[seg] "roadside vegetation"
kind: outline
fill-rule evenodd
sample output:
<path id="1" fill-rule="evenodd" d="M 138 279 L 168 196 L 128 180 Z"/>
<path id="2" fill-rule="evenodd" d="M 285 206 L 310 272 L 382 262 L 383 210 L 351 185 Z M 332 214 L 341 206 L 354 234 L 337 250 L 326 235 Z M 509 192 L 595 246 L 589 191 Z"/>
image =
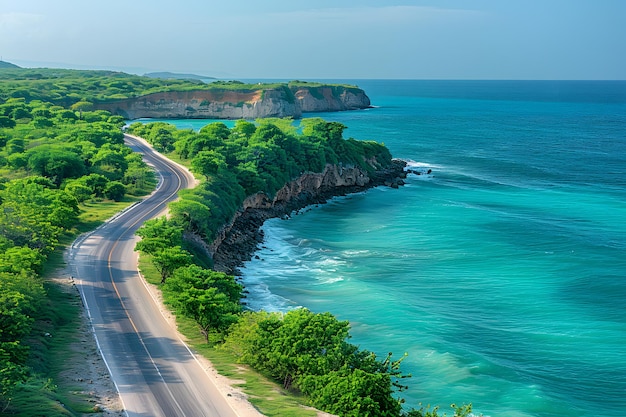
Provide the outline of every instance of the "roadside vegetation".
<path id="1" fill-rule="evenodd" d="M 85 399 L 59 392 L 54 378 L 65 360 L 57 354 L 72 337 L 81 337 L 74 334 L 80 311 L 80 301 L 43 278 L 61 258 L 60 250 L 81 232 L 92 229 L 119 210 L 152 190 L 156 183 L 154 174 L 132 150 L 124 145 L 121 130 L 125 120 L 105 112 L 77 112 L 42 101 L 28 101 L 21 96 L 0 101 L 0 412 L 5 414 L 36 415 L 70 415 L 94 408 Z"/>
<path id="2" fill-rule="evenodd" d="M 287 182 L 306 172 L 321 172 L 327 164 L 358 166 L 369 172 L 391 164 L 391 154 L 382 144 L 343 138 L 344 125 L 311 118 L 298 130 L 287 120 L 238 121 L 232 129 L 219 122 L 194 132 L 163 123 L 130 125 L 128 131 L 148 140 L 155 148 L 186 164 L 202 181 L 195 189 L 181 191 L 180 200 L 170 205 L 170 217 L 151 220 L 140 229 L 143 273 L 160 287 L 166 303 L 174 310 L 191 340 L 211 358 L 228 358 L 257 370 L 263 377 L 249 372 L 244 388 L 256 390 L 252 400 L 266 415 L 299 415 L 298 401 L 341 416 L 438 416 L 437 408 L 404 409 L 399 394 L 407 385 L 400 367 L 403 357 L 378 357 L 349 343 L 349 325 L 328 313 L 314 313 L 302 308 L 282 314 L 245 311 L 240 301 L 243 289 L 233 276 L 211 270 L 211 261 L 190 237 L 212 242 L 221 226 L 228 222 L 247 196 L 260 192 L 272 196 Z M 103 111 L 89 111 L 89 100 L 110 99 L 164 88 L 181 89 L 198 87 L 196 82 L 167 80 L 171 85 L 163 86 L 163 81 L 108 72 L 8 69 L 0 71 L 0 414 L 72 416 L 95 411 L 85 398 L 57 385 L 56 380 L 63 367 L 62 349 L 73 337 L 81 306 L 76 294 L 66 294 L 44 276 L 61 262 L 60 249 L 83 231 L 90 230 L 119 209 L 151 191 L 155 185 L 154 173 L 123 142 L 123 119 Z M 293 396 L 277 410 L 263 393 L 277 389 Z M 468 416 L 472 406 L 455 407 L 456 415 Z M 224 372 L 240 372 L 228 364 L 217 365 Z"/>
<path id="3" fill-rule="evenodd" d="M 260 192 L 272 196 L 285 184 L 306 172 L 322 172 L 326 164 L 357 166 L 368 172 L 391 165 L 391 156 L 385 147 L 377 143 L 343 138 L 344 125 L 319 119 L 304 119 L 297 130 L 290 120 L 265 119 L 254 123 L 240 120 L 230 129 L 222 123 L 213 123 L 196 132 L 191 130 L 178 130 L 166 123 L 132 124 L 127 131 L 144 138 L 160 151 L 168 153 L 187 166 L 203 180 L 196 188 L 179 192 L 180 200 L 170 204 L 170 216 L 149 221 L 137 232 L 142 238 L 137 247 L 144 255 L 144 269 L 147 259 L 152 266 L 151 281 L 161 288 L 165 301 L 178 316 L 193 320 L 190 338 L 201 333 L 203 343 L 211 347 L 209 356 L 222 352 L 240 363 L 247 364 L 278 385 L 278 390 L 291 393 L 308 405 L 341 416 L 438 416 L 438 410 L 421 407 L 405 411 L 400 394 L 406 387 L 407 376 L 400 369 L 404 356 L 395 359 L 391 353 L 382 358 L 349 343 L 349 323 L 337 320 L 331 313 L 316 313 L 303 309 L 280 313 L 254 312 L 243 309 L 240 303 L 243 288 L 232 277 L 203 266 L 185 247 L 185 237 L 196 236 L 208 243 L 214 240 L 219 229 L 231 219 L 246 197 Z M 469 415 L 472 406 L 455 407 L 455 415 Z M 268 415 L 274 415 L 260 403 L 259 409 Z M 259 395 L 254 395 L 251 400 L 255 404 Z"/>

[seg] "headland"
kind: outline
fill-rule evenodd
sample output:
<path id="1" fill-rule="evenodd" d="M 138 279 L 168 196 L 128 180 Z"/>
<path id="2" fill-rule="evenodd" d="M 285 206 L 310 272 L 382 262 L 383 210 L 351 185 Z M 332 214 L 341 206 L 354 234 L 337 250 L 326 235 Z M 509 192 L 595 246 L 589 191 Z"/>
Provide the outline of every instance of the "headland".
<path id="1" fill-rule="evenodd" d="M 323 173 L 307 173 L 288 183 L 272 199 L 263 193 L 258 193 L 247 198 L 230 223 L 223 227 L 215 240 L 208 248 L 214 263 L 213 269 L 235 275 L 240 275 L 239 268 L 252 257 L 264 238 L 261 228 L 264 222 L 269 219 L 289 216 L 310 205 L 323 204 L 332 198 L 365 191 L 378 186 L 387 186 L 395 188 L 404 184 L 406 161 L 394 159 L 390 167 L 369 174 L 357 167 L 346 168 L 328 164 Z"/>

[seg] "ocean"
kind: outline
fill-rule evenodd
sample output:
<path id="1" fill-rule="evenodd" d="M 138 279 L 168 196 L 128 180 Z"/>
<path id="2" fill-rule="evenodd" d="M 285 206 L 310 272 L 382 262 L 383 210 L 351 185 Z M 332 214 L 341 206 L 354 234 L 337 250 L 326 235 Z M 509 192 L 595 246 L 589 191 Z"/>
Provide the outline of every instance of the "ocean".
<path id="1" fill-rule="evenodd" d="M 408 406 L 438 405 L 451 416 L 450 404 L 472 403 L 475 412 L 494 417 L 621 416 L 626 406 L 626 82 L 544 81 L 456 81 L 350 80 L 368 93 L 374 107 L 368 110 L 306 115 L 346 124 L 344 136 L 384 142 L 396 158 L 405 159 L 423 175 L 410 175 L 401 189 L 377 188 L 312 207 L 287 220 L 273 219 L 264 224 L 266 243 L 242 270 L 250 308 L 283 311 L 302 306 L 316 312 L 328 311 L 351 324 L 351 342 L 384 357 L 390 351 L 397 358 L 409 353 L 402 365 L 403 372 L 413 374 L 403 394 Z"/>

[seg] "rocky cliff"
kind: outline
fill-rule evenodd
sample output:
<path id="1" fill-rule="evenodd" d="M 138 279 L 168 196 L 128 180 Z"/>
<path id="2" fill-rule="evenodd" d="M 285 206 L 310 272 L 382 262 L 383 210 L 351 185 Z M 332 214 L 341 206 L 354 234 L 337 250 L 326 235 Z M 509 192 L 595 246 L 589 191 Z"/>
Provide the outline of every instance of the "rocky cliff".
<path id="1" fill-rule="evenodd" d="M 395 160 L 389 168 L 376 171 L 371 175 L 357 167 L 345 167 L 328 164 L 323 173 L 305 173 L 297 179 L 290 182 L 280 189 L 273 198 L 263 193 L 258 193 L 247 198 L 230 223 L 224 226 L 214 241 L 206 248 L 214 263 L 214 269 L 232 274 L 237 273 L 237 269 L 245 261 L 250 259 L 263 237 L 260 228 L 265 220 L 276 217 L 282 217 L 312 204 L 322 203 L 333 197 L 361 191 L 373 187 L 382 185 L 395 186 L 402 184 L 405 177 L 405 161 Z"/>
<path id="2" fill-rule="evenodd" d="M 219 88 L 185 91 L 177 91 L 154 93 L 134 98 L 95 103 L 95 108 L 112 112 L 128 119 L 147 118 L 201 118 L 224 119 L 252 119 L 268 117 L 287 117 L 300 118 L 304 112 L 320 112 L 362 109 L 370 106 L 370 101 L 364 91 L 355 87 L 332 85 L 323 85 L 309 86 L 285 84 L 277 87 L 253 89 L 223 89 Z"/>

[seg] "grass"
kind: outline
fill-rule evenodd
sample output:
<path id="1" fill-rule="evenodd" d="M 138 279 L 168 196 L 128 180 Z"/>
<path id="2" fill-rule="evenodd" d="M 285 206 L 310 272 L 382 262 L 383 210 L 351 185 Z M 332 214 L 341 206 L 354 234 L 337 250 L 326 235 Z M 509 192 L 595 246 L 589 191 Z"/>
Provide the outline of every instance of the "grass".
<path id="1" fill-rule="evenodd" d="M 177 328 L 185 337 L 187 344 L 197 353 L 209 360 L 220 374 L 232 380 L 232 385 L 241 389 L 248 397 L 249 402 L 263 414 L 269 417 L 313 417 L 317 416 L 317 410 L 307 407 L 305 398 L 291 391 L 286 391 L 279 385 L 245 365 L 238 363 L 236 358 L 216 345 L 207 344 L 196 323 L 191 318 L 176 316 Z M 150 261 L 150 256 L 142 253 L 139 259 L 139 268 L 146 281 L 158 286 L 161 278 L 159 273 Z"/>
<path id="2" fill-rule="evenodd" d="M 81 213 L 79 216 L 79 223 L 76 227 L 78 234 L 87 232 L 93 230 L 120 211 L 134 203 L 140 201 L 141 197 L 130 197 L 126 196 L 124 200 L 119 202 L 111 201 L 94 201 L 81 204 Z"/>

